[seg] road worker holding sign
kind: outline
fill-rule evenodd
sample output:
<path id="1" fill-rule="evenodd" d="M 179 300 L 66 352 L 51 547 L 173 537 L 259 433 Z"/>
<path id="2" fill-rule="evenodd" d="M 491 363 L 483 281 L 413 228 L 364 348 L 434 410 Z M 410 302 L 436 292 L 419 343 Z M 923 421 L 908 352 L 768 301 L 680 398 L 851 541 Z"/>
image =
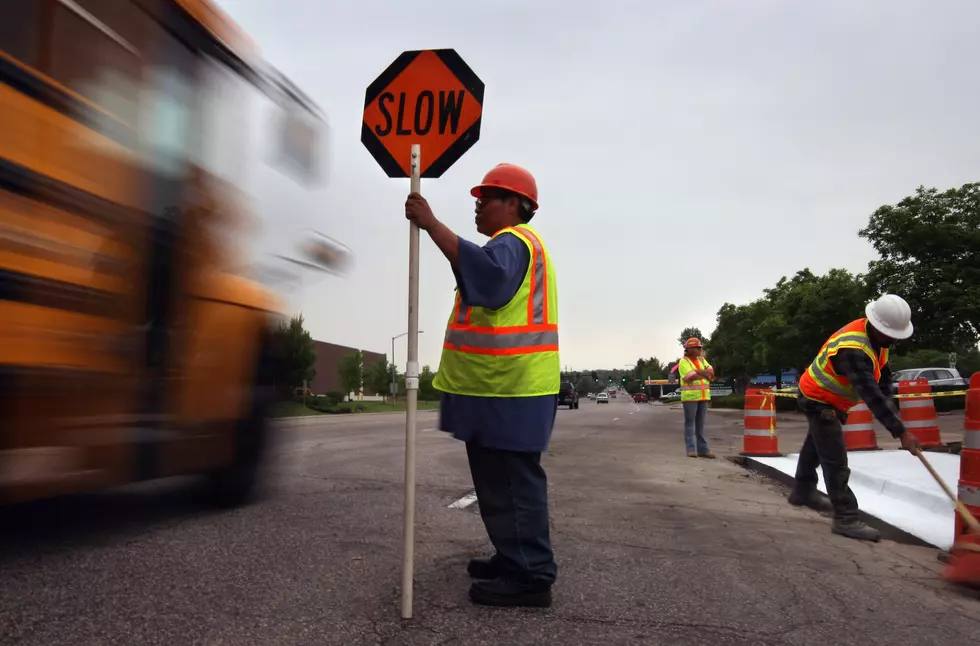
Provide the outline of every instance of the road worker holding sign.
<path id="1" fill-rule="evenodd" d="M 470 598 L 479 605 L 549 607 L 557 570 L 550 541 L 546 474 L 541 464 L 541 454 L 547 449 L 556 414 L 560 381 L 558 346 L 557 288 L 552 260 L 538 233 L 528 225 L 538 207 L 536 182 L 531 174 L 516 165 L 500 163 L 470 192 L 476 199 L 476 229 L 491 240 L 482 247 L 462 239 L 435 218 L 425 198 L 414 192 L 406 201 L 406 217 L 425 230 L 450 263 L 458 285 L 447 327 L 440 366 L 433 384 L 441 392 L 440 428 L 466 443 L 470 469 L 482 518 L 496 553 L 488 559 L 472 559 L 467 570 L 476 581 L 471 585 Z"/>

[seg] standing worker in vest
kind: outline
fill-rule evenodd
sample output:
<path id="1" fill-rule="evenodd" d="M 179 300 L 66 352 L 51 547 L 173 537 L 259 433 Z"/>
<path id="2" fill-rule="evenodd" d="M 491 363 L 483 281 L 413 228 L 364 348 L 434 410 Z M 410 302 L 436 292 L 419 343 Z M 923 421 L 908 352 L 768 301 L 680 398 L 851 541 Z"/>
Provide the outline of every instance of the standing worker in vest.
<path id="1" fill-rule="evenodd" d="M 687 456 L 692 458 L 701 457 L 714 459 L 715 455 L 711 453 L 704 436 L 704 421 L 710 398 L 710 384 L 715 375 L 714 369 L 702 355 L 702 342 L 693 336 L 684 343 L 685 354 L 677 366 L 681 381 L 681 399 L 684 411 L 684 425 Z"/>
<path id="2" fill-rule="evenodd" d="M 470 589 L 470 598 L 481 605 L 549 607 L 557 570 L 550 541 L 546 475 L 541 464 L 541 455 L 547 448 L 556 416 L 560 378 L 556 273 L 539 235 L 528 224 L 538 207 L 536 182 L 531 174 L 516 165 L 500 163 L 470 192 L 476 199 L 476 230 L 491 239 L 482 247 L 460 238 L 436 218 L 423 196 L 411 193 L 406 203 L 406 216 L 427 233 L 452 266 L 457 286 L 434 387 L 441 391 L 440 428 L 466 443 L 467 456 L 482 519 L 495 552 L 492 557 L 471 559 L 466 570 L 475 580 Z"/>
<path id="3" fill-rule="evenodd" d="M 910 307 L 904 299 L 894 294 L 885 294 L 866 306 L 866 317 L 853 321 L 833 334 L 824 345 L 799 382 L 799 405 L 808 419 L 808 433 L 799 457 L 795 485 L 789 497 L 790 504 L 833 513 L 832 532 L 858 540 L 878 541 L 881 534 L 858 519 L 858 501 L 848 485 L 849 471 L 842 427 L 851 408 L 862 401 L 889 432 L 901 441 L 901 446 L 914 454 L 920 447 L 919 441 L 905 428 L 891 399 L 891 371 L 887 364 L 889 349 L 896 341 L 909 338 L 913 332 Z M 817 466 L 822 466 L 830 502 L 817 494 Z"/>

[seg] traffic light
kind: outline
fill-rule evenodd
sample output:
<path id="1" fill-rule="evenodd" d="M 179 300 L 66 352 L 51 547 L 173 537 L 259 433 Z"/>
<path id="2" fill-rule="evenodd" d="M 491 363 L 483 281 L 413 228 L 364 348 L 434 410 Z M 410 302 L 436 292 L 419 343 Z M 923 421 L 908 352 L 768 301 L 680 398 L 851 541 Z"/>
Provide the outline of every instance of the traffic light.
<path id="1" fill-rule="evenodd" d="M 599 380 L 598 379 L 597 371 L 593 370 L 594 371 L 591 371 L 592 380 L 595 381 Z"/>
<path id="2" fill-rule="evenodd" d="M 627 380 L 628 379 L 624 376 L 622 379 L 623 382 L 625 383 Z"/>

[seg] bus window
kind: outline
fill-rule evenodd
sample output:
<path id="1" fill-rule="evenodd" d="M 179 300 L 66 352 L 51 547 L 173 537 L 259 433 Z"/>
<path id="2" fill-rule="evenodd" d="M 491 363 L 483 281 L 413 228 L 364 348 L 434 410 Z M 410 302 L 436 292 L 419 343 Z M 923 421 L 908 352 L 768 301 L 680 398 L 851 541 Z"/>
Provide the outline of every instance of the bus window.
<path id="1" fill-rule="evenodd" d="M 30 67 L 37 67 L 39 50 L 39 25 L 40 3 L 35 0 L 3 0 L 0 4 L 0 50 L 13 57 Z"/>
<path id="2" fill-rule="evenodd" d="M 59 1 L 54 2 L 50 30 L 52 43 L 57 44 L 48 51 L 47 64 L 41 69 L 58 82 L 81 95 L 130 126 L 135 127 L 138 110 L 137 101 L 141 67 L 140 56 L 135 44 L 122 37 L 115 27 L 126 25 L 124 31 L 132 35 L 138 34 L 138 25 L 150 19 L 131 3 L 123 1 L 115 3 L 116 11 L 112 24 L 103 22 L 76 2 Z M 98 124 L 88 124 L 98 129 Z"/>

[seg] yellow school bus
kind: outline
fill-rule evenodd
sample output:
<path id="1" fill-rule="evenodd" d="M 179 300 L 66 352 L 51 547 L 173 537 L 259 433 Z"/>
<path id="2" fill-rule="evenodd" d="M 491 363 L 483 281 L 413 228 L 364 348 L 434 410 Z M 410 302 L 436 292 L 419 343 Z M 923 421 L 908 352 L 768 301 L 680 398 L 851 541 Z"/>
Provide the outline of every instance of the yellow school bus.
<path id="1" fill-rule="evenodd" d="M 257 230 L 241 190 L 245 161 L 258 157 L 246 143 L 254 133 L 245 98 L 258 93 L 281 108 L 288 140 L 283 157 L 312 178 L 320 112 L 293 85 L 264 65 L 251 41 L 207 0 L 1 0 L 0 5 L 0 505 L 184 474 L 204 474 L 208 492 L 221 504 L 246 502 L 255 488 L 266 443 L 266 413 L 272 394 L 275 355 L 270 346 L 270 324 L 279 313 L 274 293 L 241 272 L 240 241 Z"/>

